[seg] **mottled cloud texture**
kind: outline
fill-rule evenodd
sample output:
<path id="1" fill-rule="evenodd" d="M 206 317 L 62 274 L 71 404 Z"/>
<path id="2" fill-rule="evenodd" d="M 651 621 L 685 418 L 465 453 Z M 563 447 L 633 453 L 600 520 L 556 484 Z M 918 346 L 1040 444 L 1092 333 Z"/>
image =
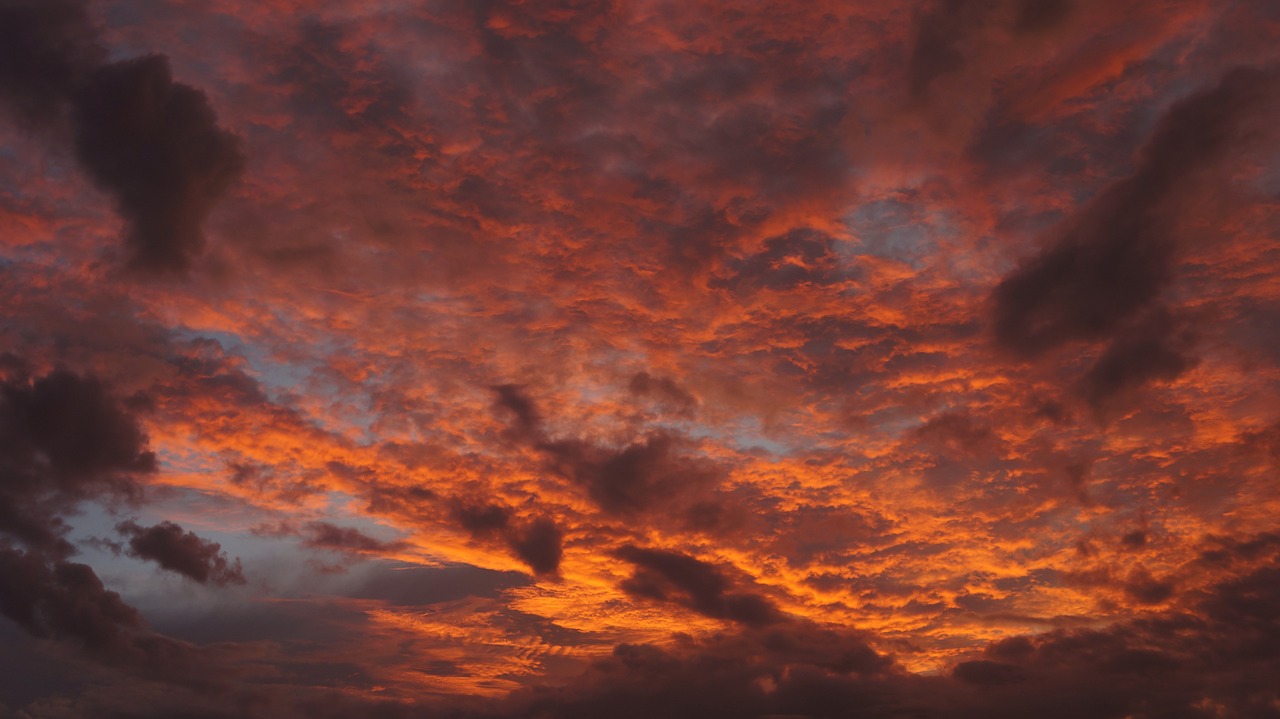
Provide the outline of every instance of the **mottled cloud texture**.
<path id="1" fill-rule="evenodd" d="M 1280 12 L 1265 2 L 1094 0 L 915 0 L 908 2 L 328 1 L 0 0 L 0 717 L 546 717 L 1262 717 L 1280 715 L 1280 159 Z"/>

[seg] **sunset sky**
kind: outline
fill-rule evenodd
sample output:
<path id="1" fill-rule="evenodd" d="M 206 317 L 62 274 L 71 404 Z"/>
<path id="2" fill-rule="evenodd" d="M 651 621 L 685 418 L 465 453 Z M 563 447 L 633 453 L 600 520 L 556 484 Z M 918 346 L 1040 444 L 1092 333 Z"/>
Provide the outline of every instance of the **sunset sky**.
<path id="1" fill-rule="evenodd" d="M 186 717 L 544 719 L 1280 717 L 1280 4 L 1271 0 L 937 0 L 892 2 L 637 0 L 0 0 L 0 717 L 22 719 Z"/>

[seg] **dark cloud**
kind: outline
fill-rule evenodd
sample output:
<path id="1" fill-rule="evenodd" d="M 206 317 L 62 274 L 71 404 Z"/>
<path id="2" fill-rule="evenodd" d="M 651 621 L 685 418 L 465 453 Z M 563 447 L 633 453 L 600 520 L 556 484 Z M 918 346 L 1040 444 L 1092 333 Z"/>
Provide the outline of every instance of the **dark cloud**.
<path id="1" fill-rule="evenodd" d="M 126 632 L 141 627 L 141 620 L 136 611 L 121 600 L 118 594 L 107 590 L 91 568 L 82 564 L 60 561 L 49 562 L 37 553 L 0 548 L 0 612 L 36 636 L 72 640 L 91 652 L 103 652 L 120 649 L 127 643 Z"/>
<path id="2" fill-rule="evenodd" d="M 1081 379 L 1080 394 L 1095 408 L 1101 408 L 1112 398 L 1155 381 L 1172 381 L 1197 364 L 1198 359 L 1190 354 L 1194 338 L 1184 323 L 1178 323 L 1165 312 L 1158 312 L 1149 317 L 1143 318 L 1119 334 L 1105 349 Z"/>
<path id="3" fill-rule="evenodd" d="M 662 601 L 678 602 L 703 615 L 755 627 L 778 623 L 784 617 L 772 602 L 759 595 L 743 592 L 730 592 L 731 584 L 721 571 L 714 566 L 690 556 L 676 552 L 641 548 L 628 545 L 616 551 L 617 556 L 635 565 L 636 573 L 621 585 L 631 595 Z"/>
<path id="4" fill-rule="evenodd" d="M 97 30 L 92 23 L 84 0 L 10 0 L 0 7 L 0 99 L 9 105 L 21 121 L 32 124 L 54 122 L 64 110 L 70 97 L 102 59 L 106 52 L 97 44 Z"/>
<path id="5" fill-rule="evenodd" d="M 662 503 L 668 504 L 715 483 L 722 473 L 708 461 L 689 456 L 681 450 L 691 443 L 675 433 L 663 431 L 655 432 L 622 447 L 612 447 L 577 438 L 548 438 L 543 431 L 541 416 L 535 404 L 518 385 L 503 385 L 493 388 L 498 396 L 494 407 L 516 419 L 511 431 L 517 439 L 527 443 L 543 455 L 550 470 L 586 490 L 589 497 L 606 513 L 622 516 L 645 512 Z M 653 378 L 640 381 L 648 390 L 662 392 L 652 386 Z"/>
<path id="6" fill-rule="evenodd" d="M 939 719 L 996 719 L 1031 716 L 1068 719 L 1085 716 L 1112 719 L 1135 716 L 1205 718 L 1214 716 L 1271 717 L 1280 696 L 1273 681 L 1280 655 L 1280 569 L 1267 562 L 1208 588 L 1194 604 L 1096 629 L 1057 630 L 1034 636 L 1015 636 L 988 644 L 980 654 L 957 662 L 946 675 L 908 674 L 868 645 L 864 636 L 801 622 L 758 629 L 743 627 L 698 640 L 678 639 L 664 646 L 623 644 L 568 686 L 519 692 L 508 706 L 487 716 L 535 715 L 549 719 L 574 719 L 604 715 L 624 717 L 935 717 Z M 702 570 L 686 568 L 691 584 L 713 592 L 719 585 Z"/>
<path id="7" fill-rule="evenodd" d="M 1062 24 L 1071 14 L 1073 10 L 1073 0 L 1019 0 L 1016 4 L 1016 13 L 1014 27 L 1015 32 L 1022 33 L 1031 33 L 1049 30 Z"/>
<path id="8" fill-rule="evenodd" d="M 951 675 L 962 682 L 978 685 L 995 685 L 1021 682 L 1025 680 L 1025 674 L 1020 668 L 1014 665 L 986 660 L 973 660 L 956 664 Z"/>
<path id="9" fill-rule="evenodd" d="M 89 565 L 67 561 L 76 548 L 64 538 L 70 528 L 64 519 L 83 501 L 115 497 L 138 498 L 143 478 L 156 470 L 155 457 L 147 448 L 148 440 L 133 414 L 96 379 L 60 369 L 38 379 L 29 379 L 19 368 L 0 384 L 0 612 L 33 635 L 72 643 L 105 661 L 149 667 L 160 675 L 174 671 L 174 659 L 185 653 L 185 647 L 146 630 L 138 613 L 105 586 Z"/>
<path id="10" fill-rule="evenodd" d="M 463 528 L 474 536 L 479 536 L 507 529 L 511 520 L 511 509 L 502 506 L 491 504 L 475 504 L 459 503 L 453 509 L 451 513 L 453 517 Z"/>
<path id="11" fill-rule="evenodd" d="M 1141 567 L 1132 570 L 1127 577 L 1123 585 L 1124 592 L 1132 599 L 1142 604 L 1159 604 L 1171 598 L 1176 588 L 1172 581 L 1158 579 L 1151 575 L 1149 571 Z"/>
<path id="12" fill-rule="evenodd" d="M 553 574 L 558 570 L 563 551 L 563 534 L 552 519 L 544 517 L 522 525 L 513 520 L 513 512 L 509 508 L 494 504 L 456 503 L 451 513 L 454 519 L 474 537 L 501 536 L 515 555 L 532 569 L 535 574 Z"/>
<path id="13" fill-rule="evenodd" d="M 1105 189 L 1060 230 L 1060 235 L 1047 249 L 1025 261 L 1001 280 L 993 294 L 996 337 L 1001 345 L 1024 357 L 1033 357 L 1067 342 L 1106 340 L 1136 317 L 1158 305 L 1160 296 L 1173 277 L 1178 248 L 1175 235 L 1176 210 L 1168 204 L 1202 173 L 1210 170 L 1232 153 L 1250 146 L 1260 120 L 1277 101 L 1277 71 L 1246 68 L 1229 72 L 1216 86 L 1176 103 L 1161 119 L 1143 147 L 1135 173 Z M 1099 392 L 1111 385 L 1132 383 L 1141 377 L 1174 373 L 1177 362 L 1158 337 L 1150 336 L 1143 347 L 1120 346 L 1092 381 Z M 1154 353 L 1158 370 L 1124 370 L 1126 355 Z"/>
<path id="14" fill-rule="evenodd" d="M 978 457 L 987 456 L 997 451 L 1001 444 L 1000 439 L 989 423 L 963 412 L 946 412 L 931 418 L 922 425 L 914 430 L 914 435 L 927 448 L 950 456 L 967 457 Z"/>
<path id="15" fill-rule="evenodd" d="M 628 390 L 634 396 L 653 400 L 665 408 L 682 415 L 689 415 L 698 406 L 698 400 L 675 381 L 668 377 L 656 376 L 642 370 L 631 377 L 628 383 Z"/>
<path id="16" fill-rule="evenodd" d="M 154 561 L 161 567 L 187 577 L 199 583 L 221 586 L 245 583 L 239 559 L 230 562 L 218 543 L 202 539 L 193 532 L 183 530 L 178 524 L 166 521 L 150 527 L 143 527 L 132 521 L 125 521 L 116 526 L 117 531 L 128 538 L 127 554 L 134 557 Z"/>
<path id="17" fill-rule="evenodd" d="M 326 119 L 348 130 L 369 126 L 382 126 L 394 121 L 409 121 L 405 110 L 412 99 L 412 92 L 371 48 L 350 37 L 342 26 L 319 21 L 312 17 L 301 22 L 296 42 L 286 47 L 275 60 L 273 80 L 291 90 L 292 103 L 300 116 Z"/>
<path id="18" fill-rule="evenodd" d="M 204 244 L 202 225 L 217 201 L 241 175 L 245 161 L 238 138 L 220 127 L 204 93 L 195 88 L 172 81 L 167 57 L 153 55 L 101 66 L 78 96 L 75 112 L 77 158 L 98 186 L 115 198 L 119 210 L 130 225 L 126 240 L 132 251 L 130 266 L 149 272 L 182 272 L 202 252 Z"/>
<path id="19" fill-rule="evenodd" d="M 360 554 L 365 553 L 386 553 L 398 551 L 404 547 L 404 543 L 399 541 L 385 542 L 370 536 L 354 528 L 338 526 L 327 522 L 311 522 L 304 529 L 304 546 L 312 548 Z"/>
<path id="20" fill-rule="evenodd" d="M 110 394 L 99 380 L 59 369 L 34 381 L 20 376 L 0 384 L 0 530 L 33 549 L 69 555 L 71 548 L 62 537 L 67 529 L 61 517 L 82 500 L 103 495 L 132 496 L 139 492 L 137 476 L 155 471 L 155 456 L 147 449 L 147 439 L 135 418 Z"/>
<path id="21" fill-rule="evenodd" d="M 944 75 L 962 70 L 967 62 L 965 43 L 974 30 L 982 26 L 997 7 L 995 3 L 967 0 L 940 0 L 931 4 L 920 16 L 915 27 L 914 42 L 906 68 L 908 87 L 915 98 L 925 94 L 936 80 Z"/>
<path id="22" fill-rule="evenodd" d="M 513 415 L 516 421 L 514 429 L 519 437 L 527 439 L 537 436 L 541 429 L 542 418 L 532 400 L 525 393 L 522 385 L 505 384 L 491 388 L 497 395 L 495 402 L 495 407 L 506 411 Z"/>
<path id="23" fill-rule="evenodd" d="M 558 570 L 563 552 L 563 533 L 550 518 L 540 518 L 510 536 L 508 541 L 515 554 L 537 574 L 553 574 Z"/>
<path id="24" fill-rule="evenodd" d="M 245 161 L 238 138 L 220 127 L 203 91 L 172 80 L 167 58 L 154 55 L 105 64 L 85 3 L 66 0 L 31 2 L 20 0 L 0 9 L 0 94 L 26 123 L 51 123 L 69 108 L 78 162 L 100 189 L 111 195 L 129 227 L 125 237 L 131 268 L 149 272 L 183 272 L 204 247 L 203 222 L 242 172 Z"/>
<path id="25" fill-rule="evenodd" d="M 1121 544 L 1125 547 L 1131 549 L 1139 549 L 1145 546 L 1148 540 L 1147 533 L 1142 530 L 1137 530 L 1124 534 L 1121 538 Z"/>
<path id="26" fill-rule="evenodd" d="M 547 457 L 552 468 L 570 481 L 583 487 L 594 502 L 608 514 L 627 515 L 646 511 L 659 504 L 668 504 L 681 495 L 699 487 L 711 485 L 720 475 L 709 463 L 682 454 L 678 449 L 683 441 L 672 433 L 658 432 L 621 448 L 602 447 L 582 440 L 572 439 L 540 442 L 537 446 Z"/>

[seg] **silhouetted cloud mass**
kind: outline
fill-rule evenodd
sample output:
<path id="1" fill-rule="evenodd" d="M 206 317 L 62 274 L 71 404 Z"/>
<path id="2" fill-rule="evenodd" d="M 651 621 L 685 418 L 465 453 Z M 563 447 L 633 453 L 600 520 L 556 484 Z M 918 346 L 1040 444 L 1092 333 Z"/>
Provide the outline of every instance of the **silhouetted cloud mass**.
<path id="1" fill-rule="evenodd" d="M 137 558 L 154 561 L 162 568 L 182 575 L 202 584 L 225 585 L 246 583 L 239 560 L 229 561 L 219 544 L 202 539 L 193 532 L 183 530 L 178 524 L 166 521 L 150 527 L 141 526 L 132 520 L 117 524 L 116 530 L 128 539 L 128 554 Z"/>
<path id="2" fill-rule="evenodd" d="M 107 64 L 85 2 L 77 0 L 15 1 L 0 9 L 0 45 L 0 97 L 8 101 L 20 119 L 33 126 L 53 123 L 69 111 L 76 158 L 95 184 L 113 198 L 128 227 L 125 238 L 131 268 L 150 273 L 186 272 L 205 247 L 202 225 L 217 202 L 242 174 L 245 160 L 238 137 L 220 127 L 203 91 L 172 80 L 167 58 L 156 54 Z"/>

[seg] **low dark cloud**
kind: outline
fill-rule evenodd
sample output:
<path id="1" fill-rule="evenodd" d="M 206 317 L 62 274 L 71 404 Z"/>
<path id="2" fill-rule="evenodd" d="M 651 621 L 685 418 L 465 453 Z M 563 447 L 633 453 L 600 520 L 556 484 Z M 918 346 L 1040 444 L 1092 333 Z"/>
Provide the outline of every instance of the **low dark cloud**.
<path id="1" fill-rule="evenodd" d="M 683 440 L 673 433 L 656 432 L 621 448 L 605 447 L 580 439 L 565 439 L 541 442 L 537 446 L 557 473 L 585 489 L 589 497 L 605 512 L 616 515 L 630 515 L 647 511 L 660 504 L 669 505 L 676 498 L 694 489 L 711 485 L 720 477 L 714 466 L 680 452 Z"/>
<path id="2" fill-rule="evenodd" d="M 709 283 L 712 288 L 723 288 L 748 296 L 762 290 L 784 291 L 833 285 L 853 275 L 851 271 L 845 268 L 836 252 L 836 240 L 825 233 L 813 230 L 803 229 L 792 231 L 782 236 L 768 238 L 756 254 L 725 262 L 726 275 Z"/>
<path id="3" fill-rule="evenodd" d="M 117 525 L 116 530 L 128 538 L 127 554 L 137 558 L 154 561 L 162 568 L 185 576 L 199 583 L 220 586 L 246 583 L 239 560 L 229 561 L 219 544 L 204 539 L 172 522 L 165 521 L 150 527 L 143 527 L 132 521 L 127 521 Z"/>
<path id="4" fill-rule="evenodd" d="M 550 518 L 539 518 L 509 537 L 509 543 L 515 554 L 537 574 L 553 574 L 558 570 L 563 554 L 563 533 Z"/>
<path id="5" fill-rule="evenodd" d="M 1019 33 L 1029 33 L 1040 32 L 1052 29 L 1060 25 L 1069 18 L 1073 10 L 1074 0 L 1017 0 L 1014 30 Z"/>
<path id="6" fill-rule="evenodd" d="M 495 407 L 511 415 L 515 421 L 511 433 L 543 455 L 549 470 L 584 489 L 592 501 L 604 512 L 618 516 L 628 516 L 646 512 L 660 505 L 669 508 L 680 499 L 712 486 L 721 478 L 722 472 L 709 461 L 695 457 L 685 451 L 692 443 L 674 432 L 656 431 L 623 446 L 610 446 L 579 438 L 551 438 L 544 433 L 540 414 L 534 402 L 518 386 L 504 385 L 493 389 L 498 395 Z"/>
<path id="7" fill-rule="evenodd" d="M 1103 408 L 1110 399 L 1153 382 L 1175 380 L 1199 361 L 1191 353 L 1195 337 L 1185 323 L 1178 322 L 1164 312 L 1157 312 L 1132 324 L 1109 344 L 1081 379 L 1079 388 L 1082 397 L 1095 408 Z"/>
<path id="8" fill-rule="evenodd" d="M 48 561 L 37 553 L 0 548 L 0 612 L 35 636 L 69 640 L 92 652 L 106 652 L 120 649 L 127 644 L 127 631 L 141 628 L 141 619 L 135 610 L 123 602 L 117 593 L 107 590 L 92 569 L 84 564 L 62 561 Z"/>
<path id="9" fill-rule="evenodd" d="M 163 674 L 173 667 L 160 667 L 186 651 L 183 646 L 147 631 L 139 613 L 106 587 L 90 566 L 68 560 L 77 549 L 65 538 L 71 527 L 65 521 L 84 501 L 140 498 L 145 478 L 156 470 L 155 456 L 148 450 L 148 439 L 133 413 L 96 378 L 60 369 L 38 378 L 27 377 L 24 362 L 7 362 L 8 375 L 0 385 L 0 613 L 32 635 L 67 642 L 112 665 L 151 666 Z"/>
<path id="10" fill-rule="evenodd" d="M 54 122 L 65 109 L 70 97 L 85 81 L 89 73 L 99 65 L 106 53 L 97 43 L 97 31 L 88 15 L 86 3 L 81 0 L 10 0 L 0 7 L 0 100 L 6 103 L 21 122 L 32 125 Z"/>
<path id="11" fill-rule="evenodd" d="M 215 114 L 202 91 L 172 80 L 168 60 L 162 56 L 152 55 L 101 66 L 77 96 L 75 114 L 77 158 L 96 184 L 116 200 L 118 210 L 130 225 L 125 239 L 132 252 L 130 266 L 149 272 L 185 272 L 204 248 L 203 224 L 217 202 L 240 176 L 245 162 L 238 138 L 218 126 Z"/>
<path id="12" fill-rule="evenodd" d="M 246 162 L 237 137 L 218 126 L 216 117 L 203 91 L 172 80 L 167 58 L 152 55 L 106 64 L 86 3 L 78 0 L 17 1 L 0 8 L 0 94 L 21 121 L 31 125 L 55 124 L 67 116 L 73 129 L 76 159 L 96 185 L 113 198 L 128 227 L 125 238 L 131 268 L 151 273 L 184 272 L 204 248 L 203 225 L 214 206 L 239 177 Z"/>
<path id="13" fill-rule="evenodd" d="M 966 42 L 975 31 L 983 26 L 997 7 L 995 3 L 966 0 L 940 0 L 929 5 L 917 20 L 913 44 L 906 68 L 908 86 L 914 98 L 922 96 L 939 77 L 962 70 L 967 62 Z"/>
<path id="14" fill-rule="evenodd" d="M 135 417 L 94 377 L 58 370 L 35 380 L 18 375 L 0 384 L 0 532 L 32 549 L 66 556 L 73 548 L 62 538 L 67 528 L 62 517 L 83 500 L 103 496 L 136 496 L 141 489 L 136 477 L 155 471 L 156 463 L 145 436 Z"/>
<path id="15" fill-rule="evenodd" d="M 674 380 L 668 377 L 651 375 L 649 372 L 641 371 L 632 376 L 628 383 L 628 390 L 634 396 L 650 400 L 674 413 L 689 416 L 698 405 L 698 399 L 682 387 Z"/>
<path id="16" fill-rule="evenodd" d="M 494 504 L 457 502 L 451 512 L 453 519 L 475 538 L 501 537 L 514 554 L 536 574 L 543 575 L 553 574 L 558 571 L 563 552 L 563 533 L 550 517 L 542 517 L 523 524 L 514 518 L 514 513 L 510 508 Z"/>
<path id="17" fill-rule="evenodd" d="M 778 623 L 784 617 L 774 604 L 765 597 L 752 593 L 731 591 L 732 586 L 728 578 L 716 567 L 693 557 L 673 551 L 646 549 L 628 545 L 614 552 L 618 557 L 631 563 L 637 568 L 632 577 L 622 583 L 622 588 L 631 595 L 661 601 L 674 601 L 706 616 L 755 627 Z"/>
<path id="18" fill-rule="evenodd" d="M 1238 68 L 1226 74 L 1217 85 L 1174 104 L 1159 121 L 1139 154 L 1136 171 L 1109 186 L 1059 229 L 1056 241 L 1005 276 L 993 291 L 995 335 L 999 344 L 1019 357 L 1032 358 L 1071 342 L 1105 343 L 1101 353 L 1078 382 L 1077 391 L 1085 401 L 1100 411 L 1112 400 L 1153 382 L 1174 380 L 1198 362 L 1192 354 L 1196 329 L 1167 306 L 1166 292 L 1175 278 L 1180 249 L 1178 200 L 1198 190 L 1229 157 L 1251 150 L 1267 131 L 1265 118 L 1280 106 L 1280 73 L 1274 69 Z"/>
<path id="19" fill-rule="evenodd" d="M 519 437 L 528 439 L 536 436 L 541 432 L 542 418 L 531 398 L 525 394 L 523 386 L 511 384 L 496 386 L 492 388 L 496 395 L 495 408 L 509 412 L 515 419 L 514 430 Z"/>
<path id="20" fill-rule="evenodd" d="M 404 543 L 397 541 L 388 542 L 377 539 L 351 527 L 343 527 L 326 522 L 310 522 L 303 530 L 303 545 L 311 548 L 360 554 L 367 553 L 376 554 L 394 552 L 404 548 Z"/>
<path id="21" fill-rule="evenodd" d="M 1143 147 L 1135 173 L 1107 187 L 1059 231 L 1060 235 L 1050 246 L 1005 276 L 994 290 L 995 330 L 999 344 L 1023 357 L 1033 357 L 1067 342 L 1108 340 L 1137 316 L 1158 306 L 1161 294 L 1172 280 L 1178 251 L 1175 225 L 1178 213 L 1168 204 L 1193 184 L 1200 174 L 1209 171 L 1234 152 L 1249 148 L 1257 131 L 1256 124 L 1277 103 L 1280 78 L 1276 71 L 1245 68 L 1229 72 L 1216 86 L 1176 103 L 1161 119 Z M 1100 389 L 1109 380 L 1097 378 Z M 1159 361 L 1168 366 L 1167 355 Z"/>

